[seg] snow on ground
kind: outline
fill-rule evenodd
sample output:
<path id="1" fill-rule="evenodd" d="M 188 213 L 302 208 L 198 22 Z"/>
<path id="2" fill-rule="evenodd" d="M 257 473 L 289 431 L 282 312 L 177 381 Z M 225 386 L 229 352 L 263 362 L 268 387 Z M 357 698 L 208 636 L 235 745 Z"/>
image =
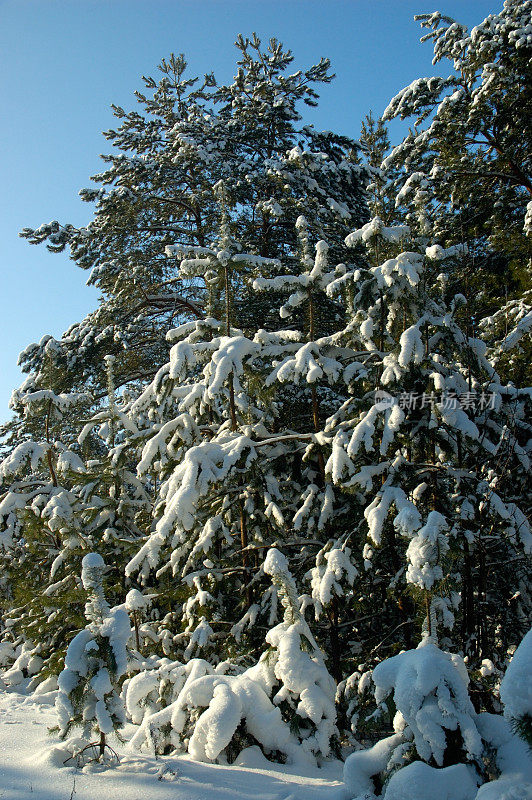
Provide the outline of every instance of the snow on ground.
<path id="1" fill-rule="evenodd" d="M 59 745 L 59 740 L 48 733 L 48 728 L 56 724 L 56 716 L 50 703 L 51 697 L 43 697 L 41 703 L 18 693 L 0 691 L 0 800 L 102 800 L 141 800 L 148 797 L 152 800 L 347 800 L 349 793 L 341 780 L 342 764 L 335 761 L 323 769 L 315 769 L 302 776 L 295 768 L 268 764 L 258 749 L 250 748 L 237 759 L 238 764 L 223 766 L 195 762 L 185 756 L 154 757 L 128 753 L 124 745 L 117 747 L 121 755 L 121 764 L 101 771 L 99 766 L 90 765 L 81 770 L 73 767 L 58 767 L 54 762 L 54 741 Z"/>

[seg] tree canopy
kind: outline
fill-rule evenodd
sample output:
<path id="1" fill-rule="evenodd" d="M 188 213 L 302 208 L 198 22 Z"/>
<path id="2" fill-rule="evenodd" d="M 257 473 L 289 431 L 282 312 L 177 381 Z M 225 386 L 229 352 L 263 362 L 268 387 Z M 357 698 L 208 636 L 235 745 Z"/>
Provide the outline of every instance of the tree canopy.
<path id="1" fill-rule="evenodd" d="M 305 125 L 301 106 L 317 103 L 319 86 L 333 79 L 328 59 L 289 75 L 293 56 L 281 43 L 239 36 L 236 78 L 229 87 L 187 76 L 184 55 L 162 60 L 160 81 L 146 76 L 137 111 L 113 107 L 120 125 L 105 134 L 114 148 L 83 198 L 95 206 L 94 218 L 84 229 L 53 222 L 20 235 L 57 253 L 66 249 L 102 293 L 98 309 L 57 339 L 46 337 L 20 354 L 27 380 L 13 394 L 14 421 L 6 426 L 0 502 L 2 637 L 22 656 L 34 655 L 33 684 L 60 671 L 58 700 L 62 735 L 81 722 L 105 736 L 123 724 L 124 710 L 138 727 L 133 742 L 162 752 L 184 749 L 200 760 L 233 759 L 243 747 L 258 743 L 266 754 L 285 759 L 319 759 L 395 728 L 381 744 L 370 776 L 356 752 L 345 770 L 358 797 L 377 798 L 383 785 L 398 786 L 415 772 L 470 764 L 479 783 L 493 775 L 494 734 L 482 715 L 501 709 L 496 687 L 510 656 L 530 628 L 530 481 L 532 389 L 526 386 L 530 349 L 530 133 L 531 2 L 508 2 L 471 32 L 439 12 L 419 16 L 437 61 L 452 61 L 450 76 L 418 79 L 392 99 L 382 119 L 366 116 L 359 141 Z M 416 119 L 401 143 L 391 148 L 385 121 L 397 116 Z M 529 711 L 512 713 L 528 736 Z M 133 627 L 125 667 L 126 611 Z M 77 653 L 90 640 L 90 656 Z"/>

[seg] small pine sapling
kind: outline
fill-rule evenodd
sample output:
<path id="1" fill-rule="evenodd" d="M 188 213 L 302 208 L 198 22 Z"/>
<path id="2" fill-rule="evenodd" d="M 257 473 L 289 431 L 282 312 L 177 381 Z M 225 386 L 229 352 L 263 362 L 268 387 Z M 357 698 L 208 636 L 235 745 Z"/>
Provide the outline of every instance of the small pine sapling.
<path id="1" fill-rule="evenodd" d="M 268 551 L 263 569 L 271 578 L 284 608 L 284 620 L 267 634 L 266 640 L 272 648 L 261 660 L 263 667 L 271 671 L 271 684 L 281 684 L 272 700 L 275 705 L 288 704 L 292 727 L 297 725 L 297 735 L 301 742 L 303 750 L 314 755 L 329 756 L 331 749 L 331 744 L 336 734 L 335 683 L 326 668 L 322 654 L 299 608 L 299 602 L 295 582 L 289 570 L 286 557 L 274 547 Z"/>
<path id="2" fill-rule="evenodd" d="M 58 725 L 54 730 L 64 739 L 74 727 L 82 727 L 84 738 L 89 738 L 94 731 L 99 737 L 98 742 L 88 744 L 77 756 L 86 751 L 97 752 L 96 759 L 102 762 L 109 747 L 106 737 L 112 733 L 119 735 L 118 731 L 125 724 L 125 709 L 118 690 L 119 680 L 127 668 L 126 646 L 131 633 L 128 615 L 124 607 L 109 608 L 103 589 L 104 560 L 98 553 L 89 553 L 83 558 L 81 579 L 88 597 L 84 612 L 88 623 L 74 638 L 68 647 L 65 659 L 65 667 L 58 677 L 59 690 L 56 702 Z"/>
<path id="3" fill-rule="evenodd" d="M 430 638 L 426 638 L 416 649 L 408 650 L 383 661 L 374 669 L 372 677 L 375 687 L 375 700 L 380 707 L 390 698 L 395 714 L 393 720 L 394 733 L 367 750 L 356 751 L 345 761 L 344 780 L 357 800 L 375 800 L 377 791 L 386 783 L 391 789 L 379 796 L 422 798 L 426 796 L 419 794 L 420 775 L 427 785 L 434 786 L 436 797 L 451 797 L 463 800 L 472 796 L 470 787 L 475 787 L 474 779 L 483 773 L 484 742 L 478 727 L 478 717 L 469 698 L 467 670 L 461 657 L 439 649 Z M 455 780 L 454 793 L 440 793 L 440 786 L 447 786 Z M 412 782 L 408 794 L 395 794 L 396 787 L 407 785 Z"/>
<path id="4" fill-rule="evenodd" d="M 312 764 L 315 758 L 329 758 L 336 733 L 334 697 L 335 685 L 325 666 L 323 657 L 300 611 L 296 587 L 285 557 L 276 548 L 270 548 L 263 571 L 270 576 L 284 607 L 284 621 L 271 630 L 265 638 L 270 647 L 253 667 L 233 675 L 234 667 L 225 662 L 214 669 L 203 659 L 193 659 L 185 665 L 174 664 L 162 665 L 163 671 L 170 667 L 175 701 L 146 717 L 144 706 L 158 704 L 154 695 L 162 675 L 152 670 L 134 677 L 126 688 L 128 708 L 142 724 L 132 741 L 132 746 L 163 752 L 169 747 L 188 751 L 192 758 L 202 761 L 216 761 L 220 756 L 231 761 L 242 748 L 258 744 L 267 756 L 286 758 L 289 763 Z"/>

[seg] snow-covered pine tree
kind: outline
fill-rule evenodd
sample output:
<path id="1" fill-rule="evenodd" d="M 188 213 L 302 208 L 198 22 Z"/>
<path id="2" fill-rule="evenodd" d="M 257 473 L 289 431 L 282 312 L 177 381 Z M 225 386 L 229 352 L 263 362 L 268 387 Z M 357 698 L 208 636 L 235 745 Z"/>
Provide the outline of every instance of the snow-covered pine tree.
<path id="1" fill-rule="evenodd" d="M 400 200 L 414 204 L 421 193 L 428 198 L 432 240 L 446 246 L 466 242 L 469 253 L 451 274 L 450 289 L 465 294 L 469 304 L 461 322 L 466 328 L 501 309 L 501 293 L 511 302 L 519 301 L 528 287 L 531 262 L 530 236 L 527 232 L 527 215 L 532 189 L 530 154 L 532 148 L 527 120 L 532 100 L 529 75 L 532 46 L 529 27 L 532 7 L 528 1 L 508 0 L 499 13 L 492 14 L 471 30 L 439 12 L 420 14 L 417 18 L 426 32 L 421 41 L 431 41 L 434 48 L 434 63 L 451 66 L 450 75 L 419 78 L 392 99 L 383 118 L 412 118 L 415 126 L 385 160 L 384 165 L 404 172 L 397 184 Z M 530 359 L 525 356 L 520 364 L 528 382 Z M 515 358 L 512 367 L 503 373 L 505 379 L 512 378 L 516 363 Z"/>
<path id="2" fill-rule="evenodd" d="M 128 615 L 123 605 L 110 609 L 105 597 L 103 585 L 104 561 L 98 553 L 89 553 L 83 557 L 81 579 L 88 598 L 85 607 L 86 627 L 79 632 L 70 643 L 65 656 L 65 666 L 58 679 L 59 689 L 55 705 L 58 718 L 58 731 L 61 738 L 65 738 L 74 727 L 81 727 L 85 738 L 89 739 L 94 732 L 99 736 L 96 744 L 88 743 L 84 749 L 97 749 L 97 758 L 103 761 L 108 744 L 107 737 L 113 733 L 118 735 L 125 722 L 124 705 L 119 693 L 119 682 L 127 668 L 127 655 L 126 646 L 131 634 Z"/>
<path id="3" fill-rule="evenodd" d="M 3 537 L 2 560 L 10 631 L 28 637 L 40 646 L 45 656 L 39 679 L 56 672 L 64 653 L 64 645 L 83 618 L 83 598 L 78 579 L 83 554 L 97 547 L 112 566 L 108 578 L 108 593 L 113 604 L 123 596 L 123 567 L 134 552 L 150 518 L 151 506 L 146 488 L 131 470 L 129 452 L 125 450 L 119 425 L 126 419 L 115 401 L 110 357 L 107 366 L 109 384 L 107 406 L 87 420 L 80 434 L 80 423 L 91 402 L 85 395 L 61 393 L 35 388 L 30 380 L 14 394 L 14 402 L 25 409 L 31 427 L 37 434 L 40 424 L 43 441 L 23 441 L 2 462 L 0 470 L 7 489 L 0 508 Z M 68 447 L 56 437 L 61 424 L 70 441 Z M 32 585 L 28 586 L 28 565 L 31 565 Z"/>
<path id="4" fill-rule="evenodd" d="M 148 675 L 132 685 L 131 708 L 158 710 L 143 734 L 160 724 L 162 748 L 189 740 L 194 757 L 216 759 L 243 720 L 268 753 L 279 735 L 286 757 L 294 756 L 294 739 L 270 697 L 276 681 L 284 681 L 279 700 L 296 707 L 300 688 L 282 666 L 287 640 L 309 668 L 305 640 L 323 648 L 335 679 L 344 676 L 354 654 L 360 662 L 357 673 L 404 647 L 412 655 L 423 625 L 426 653 L 435 648 L 438 630 L 478 668 L 486 655 L 500 663 L 527 627 L 531 600 L 526 582 L 531 539 L 527 521 L 530 391 L 520 389 L 530 312 L 528 297 L 517 297 L 501 310 L 488 289 L 477 308 L 470 305 L 472 265 L 480 276 L 517 274 L 527 241 L 518 230 L 527 176 L 521 141 L 513 135 L 510 109 L 528 101 L 520 76 L 531 45 L 519 4 L 509 0 L 502 13 L 469 34 L 440 15 L 423 17 L 440 55 L 456 57 L 462 75 L 418 82 L 390 104 L 389 115 L 419 110 L 433 117 L 427 132 L 412 132 L 385 162 L 384 176 L 374 171 L 386 144 L 383 125 L 368 122 L 364 133 L 371 170 L 360 166 L 354 141 L 301 126 L 299 103 L 316 101 L 315 87 L 330 80 L 328 62 L 288 76 L 292 56 L 275 39 L 264 49 L 257 38 L 238 38 L 239 68 L 234 84 L 218 88 L 210 75 L 201 86 L 185 77 L 182 57 L 162 62 L 162 82 L 144 79 L 153 97 L 138 95 L 144 113 L 116 111 L 121 126 L 108 136 L 120 150 L 85 198 L 97 203 L 95 219 L 82 231 L 55 223 L 22 234 L 55 250 L 67 248 L 104 293 L 100 308 L 57 341 L 48 336 L 21 356 L 28 380 L 15 397 L 16 413 L 1 469 L 6 492 L 0 500 L 6 549 L 5 620 L 14 631 L 30 607 L 10 578 L 38 551 L 40 611 L 30 622 L 47 658 L 68 635 L 56 606 L 76 586 L 77 561 L 88 549 L 112 558 L 114 593 L 123 597 L 122 574 L 153 595 L 152 624 L 143 631 L 159 650 L 186 664 L 146 656 Z M 365 222 L 362 187 L 370 176 L 381 214 L 346 238 L 347 229 Z M 242 669 L 258 659 L 267 629 L 277 671 L 265 683 L 264 658 L 240 681 Z M 36 667 L 31 643 L 8 642 L 22 676 Z M 493 134 L 499 119 L 507 122 L 499 147 L 468 141 L 470 136 Z M 310 749 L 325 752 L 330 738 L 302 725 Z M 51 410 L 84 395 L 50 433 Z M 494 209 L 478 198 L 486 180 L 498 188 Z M 477 316 L 492 311 L 483 328 L 491 351 L 475 336 Z M 426 703 L 441 702 L 445 681 L 432 685 Z M 292 600 L 280 625 L 279 606 L 290 583 Z M 401 185 L 395 215 L 390 205 L 390 181 Z M 330 711 L 310 721 L 331 731 Z M 512 238 L 499 226 L 507 202 Z M 519 90 L 505 82 L 506 65 L 518 76 Z M 288 555 L 281 572 L 275 570 L 277 547 Z M 464 151 L 469 178 L 448 140 Z M 490 242 L 475 220 L 494 225 Z M 514 375 L 512 385 L 497 377 L 496 367 Z M 220 708 L 230 715 L 227 731 L 217 715 Z M 394 226 L 405 210 L 410 227 Z M 21 416 L 32 405 L 42 415 Z M 298 599 L 294 586 L 310 588 Z M 255 702 L 267 717 L 253 716 Z M 270 737 L 259 732 L 267 718 Z"/>
<path id="5" fill-rule="evenodd" d="M 134 444 L 141 434 L 124 412 L 123 407 L 128 401 L 128 395 L 117 396 L 114 384 L 115 356 L 109 355 L 104 358 L 107 375 L 107 401 L 105 406 L 85 420 L 78 437 L 78 443 L 83 450 L 88 441 L 95 457 L 87 459 L 85 472 L 75 489 L 82 502 L 81 521 L 84 532 L 86 549 L 96 549 L 110 565 L 107 575 L 107 592 L 113 603 L 123 596 L 124 563 L 134 553 L 150 524 L 152 505 L 152 492 L 149 483 L 139 480 L 136 474 L 136 460 L 139 450 Z"/>
<path id="6" fill-rule="evenodd" d="M 314 235 L 340 244 L 341 232 L 351 218 L 364 219 L 367 213 L 363 193 L 366 170 L 357 163 L 358 143 L 329 131 L 321 133 L 301 124 L 300 103 L 317 106 L 317 88 L 333 79 L 328 59 L 322 58 L 319 63 L 308 70 L 285 74 L 295 58 L 277 39 L 271 39 L 265 49 L 254 33 L 250 38 L 238 36 L 236 45 L 240 53 L 236 78 L 232 85 L 220 87 L 215 96 L 215 102 L 220 104 L 219 119 L 223 130 L 229 121 L 231 125 L 230 155 L 223 174 L 229 192 L 242 209 L 237 218 L 236 236 L 247 249 L 268 257 L 291 257 L 295 251 L 294 224 L 300 213 L 308 213 L 312 221 Z"/>
<path id="7" fill-rule="evenodd" d="M 420 800 L 423 795 L 423 780 L 441 796 L 439 786 L 448 787 L 452 797 L 472 797 L 483 770 L 484 744 L 478 726 L 478 719 L 468 694 L 468 679 L 467 670 L 462 658 L 441 650 L 433 642 L 425 641 L 417 649 L 405 651 L 380 663 L 373 672 L 376 702 L 386 709 L 387 697 L 391 699 L 394 733 L 380 741 L 368 750 L 359 750 L 347 758 L 344 769 L 344 780 L 356 798 L 375 800 L 377 796 L 402 797 L 399 788 L 411 787 L 408 796 Z"/>
<path id="8" fill-rule="evenodd" d="M 505 560 L 525 568 L 532 541 L 527 520 L 516 501 L 527 479 L 526 392 L 521 400 L 514 386 L 503 386 L 485 355 L 485 344 L 464 334 L 455 318 L 462 299 L 459 295 L 448 305 L 439 289 L 445 278 L 445 256 L 453 255 L 434 245 L 422 253 L 403 251 L 383 262 L 379 258 L 384 245 L 404 242 L 410 233 L 406 226 L 387 228 L 377 218 L 349 236 L 347 244 L 366 243 L 369 256 L 368 268 L 351 270 L 327 288 L 332 293 L 342 290 L 346 280 L 354 285 L 353 318 L 336 340 L 351 347 L 353 362 L 347 374 L 352 397 L 325 422 L 325 433 L 332 438 L 332 452 L 325 469 L 335 485 L 355 493 L 364 522 L 352 530 L 356 542 L 365 529 L 369 537 L 363 553 L 370 584 L 368 601 L 386 611 L 390 646 L 395 627 L 414 637 L 408 593 L 420 599 L 428 634 L 435 634 L 434 613 L 449 627 L 458 614 L 461 628 L 457 643 L 471 654 L 481 655 L 507 645 L 498 638 L 507 625 L 522 627 L 527 612 L 495 609 L 489 617 L 483 611 L 491 595 L 490 564 Z M 521 586 L 514 565 L 503 580 L 508 601 Z M 379 619 L 378 633 L 367 632 L 370 642 L 383 634 Z"/>
<path id="9" fill-rule="evenodd" d="M 347 399 L 346 385 L 342 379 L 345 353 L 335 345 L 334 333 L 345 321 L 348 311 L 345 304 L 331 301 L 326 294 L 327 286 L 345 271 L 344 264 L 334 270 L 329 270 L 329 246 L 323 239 L 316 243 L 313 256 L 308 223 L 303 215 L 296 222 L 300 244 L 301 267 L 297 274 L 281 274 L 271 279 L 260 277 L 253 282 L 254 289 L 267 295 L 273 290 L 289 293 L 280 309 L 280 317 L 286 321 L 294 332 L 288 337 L 280 331 L 274 360 L 269 363 L 265 384 L 274 388 L 281 421 L 289 430 L 297 430 L 302 441 L 310 434 L 311 438 L 307 446 L 292 453 L 292 474 L 298 478 L 292 482 L 292 498 L 287 493 L 283 499 L 293 536 L 300 537 L 302 548 L 290 565 L 299 578 L 306 577 L 311 583 L 312 594 L 303 599 L 306 606 L 313 606 L 321 637 L 328 637 L 327 650 L 332 654 L 331 671 L 337 681 L 341 679 L 341 662 L 346 653 L 339 631 L 344 621 L 339 600 L 352 586 L 357 570 L 350 558 L 350 549 L 346 547 L 345 536 L 351 529 L 351 507 L 342 493 L 336 492 L 326 474 L 322 433 L 324 420 Z"/>
<path id="10" fill-rule="evenodd" d="M 528 631 L 514 653 L 500 686 L 500 696 L 503 703 L 505 716 L 510 720 L 514 730 L 527 744 L 532 752 L 532 695 L 529 678 L 532 666 L 532 631 Z"/>
<path id="11" fill-rule="evenodd" d="M 328 756 L 334 746 L 334 740 L 338 733 L 336 726 L 335 683 L 326 668 L 323 656 L 300 609 L 300 603 L 295 583 L 285 556 L 274 547 L 268 551 L 263 567 L 264 572 L 270 576 L 279 596 L 284 612 L 283 621 L 267 633 L 266 640 L 272 649 L 266 652 L 257 668 L 267 669 L 271 675 L 269 680 L 275 687 L 276 693 L 273 699 L 274 704 L 286 708 L 284 716 L 301 741 L 305 752 Z"/>
<path id="12" fill-rule="evenodd" d="M 81 519 L 82 502 L 74 489 L 86 470 L 73 437 L 72 417 L 86 407 L 87 397 L 76 393 L 58 393 L 36 387 L 29 382 L 14 395 L 28 421 L 28 431 L 34 435 L 23 438 L 0 463 L 0 478 L 3 491 L 0 497 L 0 558 L 2 569 L 2 604 L 9 631 L 41 645 L 45 654 L 43 675 L 56 670 L 60 656 L 56 651 L 70 631 L 81 619 L 82 603 L 74 574 L 64 568 L 65 561 L 71 562 L 82 549 L 84 537 Z M 66 443 L 58 437 L 59 423 L 66 415 L 69 424 L 62 429 L 68 436 Z M 67 606 L 71 612 L 68 616 L 62 613 Z M 28 586 L 28 571 L 33 577 Z"/>
<path id="13" fill-rule="evenodd" d="M 219 232 L 220 209 L 211 188 L 222 179 L 235 205 L 236 236 L 248 252 L 270 257 L 287 256 L 295 244 L 294 223 L 299 214 L 311 209 L 316 230 L 334 232 L 332 240 L 341 244 L 348 227 L 364 219 L 365 168 L 356 163 L 357 142 L 330 132 L 322 134 L 301 123 L 300 104 L 317 104 L 316 87 L 333 79 L 326 58 L 310 69 L 287 74 L 294 56 L 274 39 L 264 48 L 258 38 L 237 37 L 240 58 L 234 84 L 217 87 L 211 74 L 201 84 L 186 75 L 186 63 L 182 55 L 161 62 L 162 79 L 145 78 L 147 93 L 136 93 L 142 112 L 113 109 L 121 124 L 105 135 L 120 152 L 104 157 L 109 169 L 94 177 L 101 188 L 82 190 L 83 199 L 96 203 L 94 219 L 83 229 L 55 222 L 21 232 L 32 244 L 45 242 L 52 252 L 70 249 L 73 260 L 82 268 L 91 271 L 89 282 L 101 290 L 103 299 L 97 311 L 69 329 L 55 345 L 57 363 L 64 369 L 66 386 L 93 384 L 97 396 L 106 378 L 101 369 L 102 354 L 121 354 L 116 364 L 116 387 L 148 382 L 167 359 L 165 343 L 152 332 L 175 327 L 177 321 L 203 317 L 205 293 L 202 283 L 175 276 L 175 262 L 164 257 L 165 245 L 177 243 L 184 247 L 207 246 Z M 24 371 L 35 372 L 44 358 L 43 345 L 32 346 L 20 356 Z M 239 310 L 242 315 L 248 306 L 244 298 Z"/>
<path id="14" fill-rule="evenodd" d="M 90 466 L 80 490 L 87 506 L 85 518 L 96 533 L 116 526 L 100 526 L 109 502 L 106 486 L 116 496 L 116 477 L 135 465 L 132 450 L 121 441 L 101 460 L 109 446 L 98 433 L 107 418 L 107 374 L 103 355 L 115 355 L 114 380 L 119 397 L 139 397 L 168 359 L 168 345 L 158 333 L 188 320 L 203 319 L 217 287 L 207 281 L 176 272 L 176 259 L 163 256 L 167 243 L 184 248 L 207 246 L 221 223 L 221 205 L 211 188 L 222 178 L 232 210 L 233 225 L 248 252 L 292 256 L 296 236 L 293 223 L 300 212 L 311 209 L 315 229 L 336 231 L 340 250 L 348 224 L 363 217 L 365 169 L 355 162 L 356 142 L 330 133 L 319 133 L 303 125 L 299 105 L 318 101 L 315 87 L 332 79 L 327 60 L 305 71 L 288 74 L 293 57 L 277 41 L 264 48 L 257 39 L 238 38 L 241 63 L 234 85 L 217 87 L 211 75 L 202 84 L 187 77 L 184 57 L 173 57 L 161 63 L 161 81 L 145 78 L 146 92 L 137 94 L 141 113 L 114 108 L 121 125 L 106 135 L 120 152 L 105 158 L 108 168 L 95 178 L 102 186 L 82 193 L 85 200 L 96 203 L 94 220 L 81 229 L 55 222 L 22 233 L 32 243 L 46 243 L 51 252 L 69 249 L 74 262 L 91 272 L 89 280 L 103 292 L 98 310 L 70 328 L 59 341 L 49 336 L 25 349 L 20 361 L 32 385 L 82 391 L 90 387 L 93 399 L 80 415 L 84 422 L 98 421 L 84 437 L 83 454 Z M 248 288 L 244 279 L 245 264 L 231 274 L 234 324 L 254 335 L 258 319 L 270 325 L 277 312 Z M 14 431 L 6 453 L 28 435 L 28 421 L 19 417 L 11 426 Z M 134 507 L 142 492 L 128 480 Z M 130 514 L 135 538 L 141 520 Z M 273 478 L 267 491 L 272 500 L 277 491 Z M 271 518 L 276 502 L 266 504 Z M 124 419 L 115 423 L 123 436 Z M 147 489 L 155 488 L 147 475 Z"/>
<path id="15" fill-rule="evenodd" d="M 335 685 L 325 666 L 323 657 L 299 608 L 299 597 L 285 557 L 275 548 L 270 548 L 263 565 L 264 571 L 271 579 L 284 609 L 284 621 L 274 627 L 266 636 L 268 647 L 255 665 L 242 671 L 224 662 L 214 669 L 201 659 L 193 659 L 185 665 L 171 664 L 169 678 L 175 681 L 174 692 L 175 700 L 151 716 L 144 715 L 142 724 L 132 740 L 132 746 L 140 748 L 147 746 L 157 752 L 186 749 L 194 759 L 213 762 L 220 758 L 233 760 L 243 748 L 259 745 L 267 756 L 285 758 L 289 763 L 307 766 L 330 756 L 336 736 L 334 696 Z M 142 706 L 151 700 L 149 695 L 157 684 L 157 677 L 152 669 L 133 678 L 126 692 L 134 715 L 142 715 Z"/>
<path id="16" fill-rule="evenodd" d="M 371 677 L 379 710 L 388 718 L 393 717 L 393 733 L 366 750 L 361 749 L 348 756 L 344 768 L 344 780 L 356 800 L 399 800 L 406 797 L 410 800 L 424 800 L 428 786 L 432 796 L 457 800 L 494 800 L 500 798 L 525 797 L 530 793 L 532 760 L 524 742 L 519 740 L 517 733 L 530 742 L 530 692 L 529 688 L 530 654 L 529 633 L 518 648 L 501 685 L 501 696 L 506 704 L 506 719 L 497 714 L 476 711 L 468 694 L 471 689 L 466 665 L 462 656 L 444 651 L 427 638 L 415 649 L 404 651 L 382 662 L 374 669 Z M 515 725 L 513 734 L 510 725 L 518 719 L 522 723 Z"/>
<path id="17" fill-rule="evenodd" d="M 392 163 L 384 170 L 383 162 L 390 152 L 391 145 L 387 128 L 382 118 L 376 120 L 371 111 L 362 122 L 360 138 L 360 143 L 362 152 L 361 156 L 367 165 L 371 178 L 367 188 L 368 206 L 372 217 L 379 217 L 388 226 L 402 222 L 404 216 L 398 208 L 397 198 L 398 184 L 402 178 L 401 186 L 404 181 L 402 170 L 396 165 Z"/>
<path id="18" fill-rule="evenodd" d="M 151 569 L 179 571 L 196 592 L 184 605 L 188 636 L 205 645 L 204 633 L 220 638 L 228 621 L 242 653 L 242 633 L 247 629 L 256 647 L 261 646 L 252 628 L 258 618 L 270 625 L 276 620 L 275 595 L 259 581 L 257 557 L 261 549 L 277 541 L 290 550 L 300 578 L 308 572 L 313 595 L 303 599 L 323 618 L 320 624 L 333 652 L 332 672 L 340 679 L 339 598 L 350 588 L 357 573 L 341 535 L 351 531 L 348 504 L 340 491 L 336 504 L 333 487 L 325 477 L 325 463 L 318 438 L 324 418 L 346 399 L 346 385 L 339 380 L 344 366 L 334 356 L 345 356 L 330 337 L 319 337 L 334 322 L 343 322 L 342 307 L 326 299 L 324 289 L 337 275 L 328 271 L 326 242 L 318 242 L 315 259 L 311 254 L 306 220 L 298 218 L 302 265 L 300 274 L 255 277 L 254 289 L 266 295 L 272 290 L 285 296 L 280 318 L 291 321 L 292 328 L 268 333 L 262 329 L 249 339 L 231 325 L 231 287 L 243 270 L 282 272 L 279 263 L 240 252 L 225 230 L 217 249 L 188 251 L 176 245 L 168 252 L 181 258 L 180 270 L 196 279 L 203 275 L 224 292 L 210 308 L 226 318 L 188 323 L 168 334 L 173 344 L 169 363 L 129 411 L 139 429 L 147 418 L 159 420 L 155 435 L 147 424 L 147 440 L 139 467 L 141 473 L 154 469 L 159 472 L 160 492 L 156 507 L 157 528 L 126 569 L 131 576 L 138 570 L 145 581 Z M 243 595 L 231 586 L 235 578 L 242 586 L 242 570 L 246 588 L 242 619 L 237 615 Z M 301 329 L 290 320 L 293 310 L 306 312 L 297 318 Z M 220 584 L 213 598 L 213 578 Z M 330 309 L 324 323 L 321 309 Z M 240 555 L 233 545 L 239 541 Z M 210 615 L 207 629 L 205 611 Z M 335 514 L 335 530 L 330 529 Z"/>
<path id="19" fill-rule="evenodd" d="M 212 248 L 186 249 L 177 245 L 168 248 L 169 255 L 180 258 L 180 272 L 195 279 L 204 279 L 210 287 L 206 319 L 185 324 L 169 332 L 170 360 L 138 399 L 130 404 L 128 416 L 144 435 L 145 444 L 138 466 L 139 475 L 152 474 L 158 484 L 155 504 L 156 528 L 125 571 L 147 582 L 150 571 L 171 572 L 174 585 L 178 574 L 190 587 L 188 594 L 181 594 L 186 636 L 181 636 L 179 618 L 174 618 L 174 643 L 187 658 L 205 648 L 213 634 L 219 640 L 242 615 L 255 616 L 252 580 L 258 569 L 252 541 L 257 534 L 261 546 L 269 528 L 282 525 L 282 516 L 276 505 L 279 491 L 265 448 L 261 450 L 262 463 L 255 445 L 259 439 L 267 440 L 274 413 L 259 386 L 260 365 L 269 344 L 265 331 L 249 340 L 234 324 L 233 297 L 244 272 L 279 267 L 277 261 L 244 253 L 230 237 L 226 219 L 219 243 Z"/>

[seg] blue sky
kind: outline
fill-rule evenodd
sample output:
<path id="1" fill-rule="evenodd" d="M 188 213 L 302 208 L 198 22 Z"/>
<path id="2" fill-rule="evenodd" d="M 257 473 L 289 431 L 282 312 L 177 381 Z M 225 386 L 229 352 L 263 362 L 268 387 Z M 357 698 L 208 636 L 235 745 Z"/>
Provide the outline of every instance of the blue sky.
<path id="1" fill-rule="evenodd" d="M 265 40 L 274 35 L 295 53 L 295 67 L 308 67 L 322 56 L 330 57 L 337 79 L 323 89 L 319 109 L 305 112 L 306 120 L 318 127 L 358 137 L 361 121 L 370 108 L 378 116 L 396 92 L 418 77 L 435 73 L 430 44 L 419 44 L 420 30 L 413 15 L 438 9 L 468 25 L 477 24 L 490 13 L 497 13 L 503 3 L 494 0 L 363 0 L 143 0 L 0 0 L 0 49 L 3 63 L 0 72 L 0 167 L 3 211 L 0 215 L 0 267 L 2 294 L 0 317 L 0 420 L 7 420 L 9 395 L 23 378 L 16 365 L 18 354 L 26 345 L 48 333 L 57 336 L 97 305 L 97 291 L 84 285 L 88 276 L 64 255 L 54 255 L 17 237 L 19 229 L 54 219 L 82 226 L 91 218 L 91 206 L 80 201 L 78 193 L 103 166 L 98 154 L 108 152 L 108 144 L 100 132 L 114 125 L 111 102 L 128 109 L 135 106 L 134 89 L 142 89 L 141 74 L 157 75 L 156 64 L 172 52 L 185 53 L 192 74 L 214 71 L 219 82 L 229 82 L 234 74 L 236 34 L 256 32 Z M 391 128 L 392 141 L 398 141 L 401 128 Z"/>

